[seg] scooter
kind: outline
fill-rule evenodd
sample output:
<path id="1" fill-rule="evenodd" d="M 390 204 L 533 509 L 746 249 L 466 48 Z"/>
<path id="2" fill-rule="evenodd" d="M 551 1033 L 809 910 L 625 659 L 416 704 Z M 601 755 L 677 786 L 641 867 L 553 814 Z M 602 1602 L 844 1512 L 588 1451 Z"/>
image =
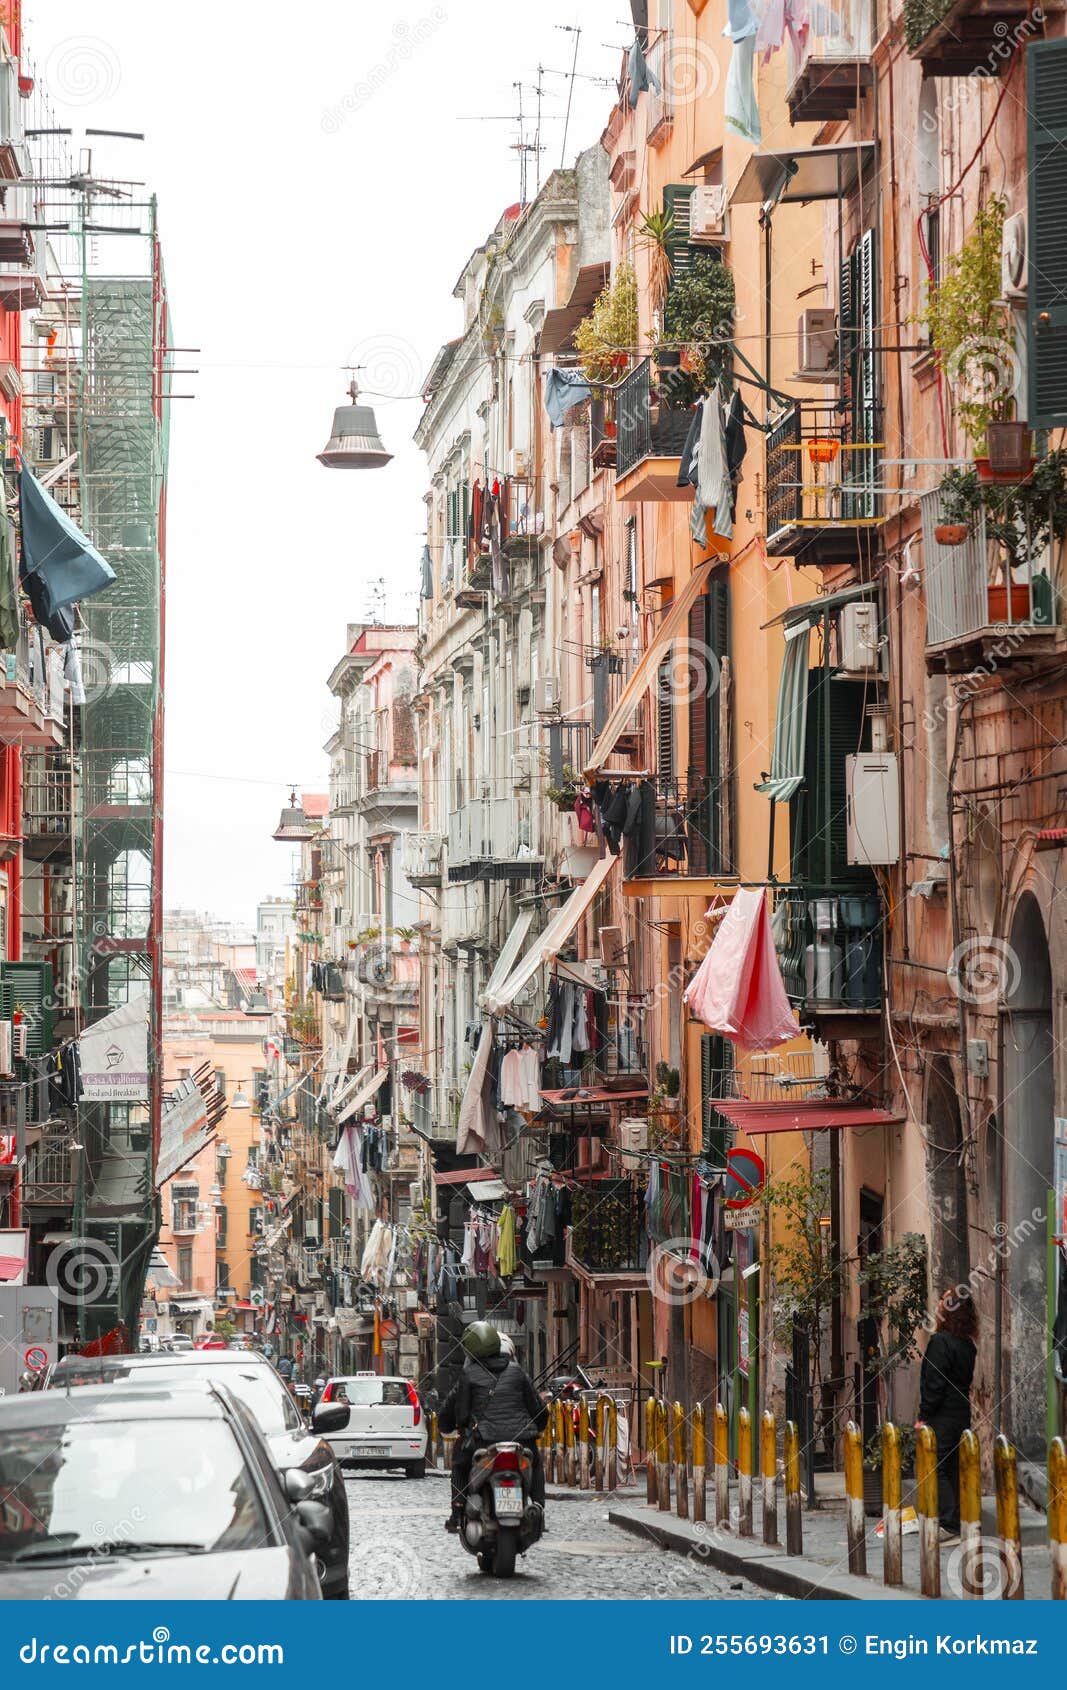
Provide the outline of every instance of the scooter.
<path id="1" fill-rule="evenodd" d="M 524 1554 L 542 1535 L 544 1520 L 542 1507 L 531 1500 L 533 1461 L 526 1447 L 516 1442 L 500 1442 L 475 1450 L 464 1511 L 458 1534 L 465 1550 L 476 1556 L 481 1572 L 505 1579 L 514 1574 L 517 1554 Z"/>

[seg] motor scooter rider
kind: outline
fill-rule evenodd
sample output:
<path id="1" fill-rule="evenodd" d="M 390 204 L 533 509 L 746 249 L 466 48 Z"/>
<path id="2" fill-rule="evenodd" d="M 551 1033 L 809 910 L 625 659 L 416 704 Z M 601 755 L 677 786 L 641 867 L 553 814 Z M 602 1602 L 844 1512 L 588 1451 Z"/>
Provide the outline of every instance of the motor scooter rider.
<path id="1" fill-rule="evenodd" d="M 457 1532 L 476 1447 L 484 1444 L 516 1441 L 530 1449 L 532 1458 L 530 1498 L 543 1509 L 545 1500 L 544 1473 L 536 1436 L 547 1424 L 549 1410 L 539 1397 L 529 1377 L 516 1360 L 502 1352 L 499 1332 L 487 1322 L 477 1321 L 465 1329 L 462 1342 L 467 1357 L 460 1377 L 446 1398 L 438 1415 L 442 1431 L 460 1433 L 452 1458 L 452 1510 L 445 1529 Z"/>

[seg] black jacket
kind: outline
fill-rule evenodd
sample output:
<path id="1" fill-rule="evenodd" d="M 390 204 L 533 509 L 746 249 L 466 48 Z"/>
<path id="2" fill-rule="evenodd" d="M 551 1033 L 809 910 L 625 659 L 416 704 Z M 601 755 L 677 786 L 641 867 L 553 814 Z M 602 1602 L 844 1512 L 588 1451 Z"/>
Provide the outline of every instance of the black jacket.
<path id="1" fill-rule="evenodd" d="M 965 1429 L 971 1422 L 970 1388 L 975 1368 L 976 1350 L 973 1342 L 939 1330 L 931 1336 L 922 1360 L 920 1376 L 919 1420 L 934 1426 L 939 1422 Z"/>
<path id="2" fill-rule="evenodd" d="M 462 1374 L 443 1404 L 438 1418 L 443 1432 L 472 1430 L 487 1442 L 530 1441 L 547 1425 L 548 1409 L 538 1396 L 526 1372 L 511 1358 L 500 1354 L 483 1362 L 469 1359 L 465 1362 Z"/>

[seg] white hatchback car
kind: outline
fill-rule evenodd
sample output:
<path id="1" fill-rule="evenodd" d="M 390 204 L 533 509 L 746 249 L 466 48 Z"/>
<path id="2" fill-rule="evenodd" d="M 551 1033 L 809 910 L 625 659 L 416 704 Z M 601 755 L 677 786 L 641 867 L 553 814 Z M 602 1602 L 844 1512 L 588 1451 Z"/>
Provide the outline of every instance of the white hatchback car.
<path id="1" fill-rule="evenodd" d="M 427 1427 L 416 1388 L 411 1381 L 401 1377 L 382 1377 L 369 1373 L 329 1378 L 318 1406 L 347 1402 L 350 1407 L 349 1425 L 342 1431 L 323 1433 L 341 1467 L 402 1468 L 409 1478 L 425 1477 L 427 1450 Z"/>

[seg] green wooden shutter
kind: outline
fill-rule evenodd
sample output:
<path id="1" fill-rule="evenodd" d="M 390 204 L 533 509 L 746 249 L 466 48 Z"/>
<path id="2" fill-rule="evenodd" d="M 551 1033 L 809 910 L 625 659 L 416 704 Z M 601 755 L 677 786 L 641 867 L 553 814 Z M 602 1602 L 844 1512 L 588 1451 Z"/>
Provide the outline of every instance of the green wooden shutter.
<path id="1" fill-rule="evenodd" d="M 665 784 L 673 779 L 675 770 L 674 702 L 673 691 L 673 665 L 671 651 L 667 653 L 657 671 L 656 702 L 657 746 L 657 773 L 661 795 Z"/>
<path id="2" fill-rule="evenodd" d="M 331 1187 L 329 1191 L 329 1235 L 331 1239 L 339 1239 L 343 1238 L 345 1201 L 343 1189 Z"/>
<path id="3" fill-rule="evenodd" d="M 689 672 L 695 678 L 689 701 L 689 744 L 688 783 L 689 865 L 691 874 L 713 874 L 722 871 L 723 803 L 729 798 L 722 785 L 722 748 L 720 742 L 720 700 L 717 686 L 721 660 L 729 654 L 729 587 L 726 577 L 717 577 L 709 583 L 708 591 L 694 602 L 689 617 Z M 703 684 L 697 679 L 703 671 Z"/>
<path id="4" fill-rule="evenodd" d="M 40 1056 L 51 1050 L 53 1043 L 53 1022 L 55 1003 L 52 964 L 40 962 L 5 962 L 0 965 L 0 976 L 10 988 L 10 1010 L 22 1009 L 27 1026 L 26 1055 L 30 1057 Z"/>
<path id="5" fill-rule="evenodd" d="M 663 209 L 673 214 L 673 230 L 668 244 L 671 258 L 672 281 L 685 274 L 690 267 L 694 251 L 689 239 L 691 204 L 693 185 L 668 184 L 663 187 Z"/>
<path id="6" fill-rule="evenodd" d="M 725 1167 L 726 1152 L 733 1142 L 733 1130 L 724 1116 L 714 1107 L 715 1102 L 731 1095 L 734 1064 L 734 1048 L 731 1042 L 719 1034 L 708 1033 L 701 1036 L 701 1100 L 702 1148 L 704 1157 L 718 1167 Z"/>
<path id="7" fill-rule="evenodd" d="M 869 688 L 866 682 L 832 679 L 832 671 L 821 666 L 809 672 L 807 731 L 805 765 L 805 787 L 793 802 L 793 876 L 818 887 L 832 888 L 852 884 L 864 876 L 862 870 L 850 869 L 847 860 L 845 757 L 863 749 Z"/>
<path id="8" fill-rule="evenodd" d="M 852 275 L 851 309 L 854 329 L 850 367 L 852 411 L 852 438 L 854 442 L 869 444 L 878 440 L 878 381 L 876 340 L 878 316 L 878 295 L 875 232 L 870 228 L 861 237 L 851 257 Z M 844 467 L 849 480 L 864 490 L 846 498 L 845 515 L 868 521 L 876 516 L 876 455 L 868 450 L 848 454 L 852 461 Z"/>
<path id="9" fill-rule="evenodd" d="M 1067 424 L 1067 219 L 1063 213 L 1067 202 L 1067 40 L 1058 39 L 1029 44 L 1027 51 L 1028 204 L 1028 420 L 1033 428 L 1052 428 Z"/>

